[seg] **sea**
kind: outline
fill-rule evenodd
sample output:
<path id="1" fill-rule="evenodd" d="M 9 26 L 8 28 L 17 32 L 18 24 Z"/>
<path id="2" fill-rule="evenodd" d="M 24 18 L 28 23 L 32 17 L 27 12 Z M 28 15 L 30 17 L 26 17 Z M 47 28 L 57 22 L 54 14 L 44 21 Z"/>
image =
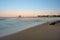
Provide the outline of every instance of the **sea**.
<path id="1" fill-rule="evenodd" d="M 49 22 L 60 20 L 60 17 L 48 17 L 50 18 L 46 17 L 34 18 L 20 18 L 8 17 L 0 17 L 0 37 L 2 37 L 16 33 L 27 29 L 33 27 L 37 25 L 40 25 L 44 23 Z"/>

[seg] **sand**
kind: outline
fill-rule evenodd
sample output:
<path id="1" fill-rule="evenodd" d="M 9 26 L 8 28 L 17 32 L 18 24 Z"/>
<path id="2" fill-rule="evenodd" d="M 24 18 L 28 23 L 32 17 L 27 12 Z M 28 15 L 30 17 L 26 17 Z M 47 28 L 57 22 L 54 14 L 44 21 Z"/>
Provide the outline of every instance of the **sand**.
<path id="1" fill-rule="evenodd" d="M 0 40 L 60 40 L 60 23 L 56 23 L 55 25 L 48 25 L 51 23 L 43 23 L 45 24 L 35 26 L 35 27 L 30 28 L 20 32 L 7 36 L 0 38 Z"/>

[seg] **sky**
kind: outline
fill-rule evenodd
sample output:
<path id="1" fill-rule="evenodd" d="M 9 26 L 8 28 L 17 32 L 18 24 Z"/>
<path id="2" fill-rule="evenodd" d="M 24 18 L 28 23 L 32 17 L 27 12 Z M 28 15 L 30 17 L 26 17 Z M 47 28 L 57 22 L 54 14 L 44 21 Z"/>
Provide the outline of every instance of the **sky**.
<path id="1" fill-rule="evenodd" d="M 20 15 L 25 16 L 30 16 L 43 15 L 49 15 L 56 14 L 57 15 L 58 14 L 59 16 L 60 12 L 60 0 L 0 0 L 0 16 L 16 16 Z"/>

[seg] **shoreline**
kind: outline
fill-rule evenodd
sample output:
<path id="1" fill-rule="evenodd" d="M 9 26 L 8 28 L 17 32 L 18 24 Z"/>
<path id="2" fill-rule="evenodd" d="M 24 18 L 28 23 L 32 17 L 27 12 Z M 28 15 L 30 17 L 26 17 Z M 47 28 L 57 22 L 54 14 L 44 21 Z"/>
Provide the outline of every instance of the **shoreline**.
<path id="1" fill-rule="evenodd" d="M 60 26 L 59 28 L 60 24 L 60 23 L 56 23 L 55 25 L 48 25 L 51 23 L 43 23 L 45 24 L 38 25 L 27 29 L 17 33 L 7 36 L 0 38 L 0 40 L 56 40 L 60 39 Z"/>
<path id="2" fill-rule="evenodd" d="M 27 25 L 27 26 L 24 26 L 24 28 L 22 28 L 22 29 L 20 28 L 20 30 L 17 30 L 17 31 L 15 30 L 15 32 L 9 33 L 8 34 L 5 33 L 6 34 L 0 35 L 0 37 L 10 36 L 9 35 L 15 34 L 19 32 L 26 30 L 26 29 L 29 29 L 38 25 L 40 25 L 46 23 L 46 22 L 39 22 L 39 23 L 35 23 L 35 24 L 29 25 L 29 26 Z M 22 27 L 23 27 L 23 26 Z"/>

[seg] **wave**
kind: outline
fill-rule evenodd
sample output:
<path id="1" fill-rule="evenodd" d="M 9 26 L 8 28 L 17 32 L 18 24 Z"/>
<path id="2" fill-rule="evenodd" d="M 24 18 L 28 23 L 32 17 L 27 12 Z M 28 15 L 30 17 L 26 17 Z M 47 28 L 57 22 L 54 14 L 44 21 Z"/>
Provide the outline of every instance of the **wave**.
<path id="1" fill-rule="evenodd" d="M 0 21 L 5 20 L 7 19 L 5 18 L 0 18 Z"/>

